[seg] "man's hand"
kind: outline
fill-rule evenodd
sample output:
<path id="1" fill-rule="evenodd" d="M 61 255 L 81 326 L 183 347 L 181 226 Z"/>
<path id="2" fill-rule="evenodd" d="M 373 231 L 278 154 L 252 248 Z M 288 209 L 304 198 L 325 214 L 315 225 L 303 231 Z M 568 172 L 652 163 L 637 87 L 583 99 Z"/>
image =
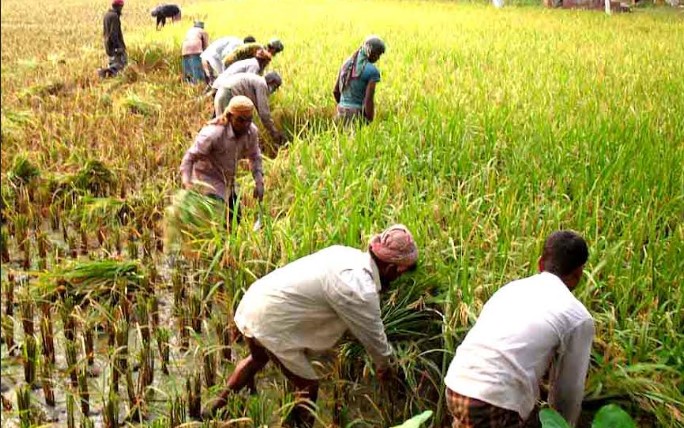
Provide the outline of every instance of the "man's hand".
<path id="1" fill-rule="evenodd" d="M 262 201 L 264 196 L 264 187 L 263 183 L 256 183 L 253 195 L 253 197 L 259 201 Z"/>
<path id="2" fill-rule="evenodd" d="M 183 188 L 186 190 L 192 190 L 193 186 L 192 183 L 183 183 Z"/>
<path id="3" fill-rule="evenodd" d="M 381 367 L 377 367 L 376 370 L 376 375 L 378 379 L 381 384 L 386 385 L 394 376 L 394 371 L 392 367 L 393 366 L 388 365 L 387 366 Z"/>

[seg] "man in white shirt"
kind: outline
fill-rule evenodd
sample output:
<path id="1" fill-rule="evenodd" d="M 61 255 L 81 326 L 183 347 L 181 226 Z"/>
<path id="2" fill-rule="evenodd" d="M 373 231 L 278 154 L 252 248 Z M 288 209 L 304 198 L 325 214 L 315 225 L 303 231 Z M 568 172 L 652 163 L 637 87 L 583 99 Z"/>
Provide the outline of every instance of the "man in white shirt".
<path id="1" fill-rule="evenodd" d="M 594 332 L 594 322 L 586 308 L 570 293 L 580 281 L 588 255 L 587 244 L 581 236 L 571 231 L 556 231 L 547 238 L 538 264 L 539 274 L 509 283 L 497 291 L 485 304 L 476 323 L 458 348 L 445 378 L 447 389 L 447 405 L 453 417 L 453 427 L 524 427 L 538 400 L 540 380 L 551 366 L 549 404 L 574 425 L 580 413 Z"/>
<path id="2" fill-rule="evenodd" d="M 347 329 L 361 342 L 374 361 L 379 378 L 385 381 L 389 368 L 389 358 L 392 353 L 382 323 L 379 292 L 386 289 L 392 281 L 416 267 L 418 252 L 414 239 L 408 229 L 402 225 L 394 225 L 372 238 L 367 252 L 339 245 L 329 247 L 295 261 L 274 271 L 252 284 L 245 294 L 236 311 L 235 324 L 244 335 L 251 354 L 239 363 L 227 383 L 227 388 L 203 415 L 214 415 L 226 404 L 228 395 L 247 386 L 254 392 L 254 376 L 271 360 L 278 366 L 294 387 L 298 397 L 315 402 L 318 394 L 318 377 L 309 361 L 308 354 L 332 349 Z M 306 405 L 297 405 L 290 415 L 295 426 L 313 426 L 313 418 Z"/>

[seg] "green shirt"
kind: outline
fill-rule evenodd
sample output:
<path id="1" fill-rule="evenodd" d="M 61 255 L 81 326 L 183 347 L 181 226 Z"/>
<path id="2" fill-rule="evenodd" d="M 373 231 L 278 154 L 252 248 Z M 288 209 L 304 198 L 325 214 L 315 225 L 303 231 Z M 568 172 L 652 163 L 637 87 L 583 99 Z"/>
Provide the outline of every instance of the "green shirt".
<path id="1" fill-rule="evenodd" d="M 261 44 L 255 42 L 245 44 L 237 48 L 225 57 L 223 58 L 224 66 L 227 67 L 236 62 L 242 60 L 249 59 L 255 57 L 258 50 L 264 48 Z"/>

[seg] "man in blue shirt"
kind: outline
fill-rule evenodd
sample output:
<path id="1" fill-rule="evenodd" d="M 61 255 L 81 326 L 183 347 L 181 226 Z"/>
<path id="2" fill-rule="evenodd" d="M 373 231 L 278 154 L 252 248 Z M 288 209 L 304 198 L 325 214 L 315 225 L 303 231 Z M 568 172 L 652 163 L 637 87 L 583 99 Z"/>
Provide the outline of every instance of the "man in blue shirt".
<path id="1" fill-rule="evenodd" d="M 369 36 L 355 53 L 345 61 L 338 75 L 333 94 L 337 103 L 337 117 L 347 122 L 358 117 L 363 117 L 368 123 L 374 119 L 374 112 L 375 108 L 374 101 L 375 86 L 380 80 L 380 72 L 374 64 L 385 51 L 385 44 L 378 36 Z"/>

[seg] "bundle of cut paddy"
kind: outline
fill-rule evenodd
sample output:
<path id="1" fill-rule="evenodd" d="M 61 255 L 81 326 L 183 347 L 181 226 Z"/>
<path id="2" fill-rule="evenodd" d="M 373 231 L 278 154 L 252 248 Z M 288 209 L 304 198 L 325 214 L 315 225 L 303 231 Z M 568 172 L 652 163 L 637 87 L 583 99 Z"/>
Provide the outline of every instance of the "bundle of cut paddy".
<path id="1" fill-rule="evenodd" d="M 107 300 L 117 301 L 121 297 L 131 293 L 143 287 L 145 277 L 138 262 L 133 261 L 99 260 L 100 261 L 74 262 L 41 275 L 39 290 L 43 298 L 50 299 L 59 295 L 73 296 L 75 302 L 80 304 L 93 301 L 102 303 Z"/>
<path id="2" fill-rule="evenodd" d="M 222 247 L 225 236 L 225 204 L 220 201 L 207 197 L 193 190 L 180 190 L 174 196 L 171 204 L 166 210 L 166 248 L 189 251 L 195 254 L 211 254 L 213 249 Z"/>

